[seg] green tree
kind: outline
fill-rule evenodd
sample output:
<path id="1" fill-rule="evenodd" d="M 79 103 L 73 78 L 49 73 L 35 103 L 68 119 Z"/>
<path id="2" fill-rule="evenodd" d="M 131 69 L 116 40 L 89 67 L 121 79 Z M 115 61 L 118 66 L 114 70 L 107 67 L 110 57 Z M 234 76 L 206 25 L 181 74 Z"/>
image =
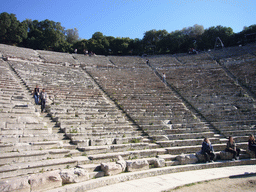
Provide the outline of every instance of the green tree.
<path id="1" fill-rule="evenodd" d="M 211 28 L 206 29 L 202 35 L 199 45 L 200 48 L 203 49 L 210 49 L 214 48 L 215 42 L 217 37 L 219 37 L 221 39 L 225 46 L 227 46 L 231 45 L 231 41 L 233 33 L 233 29 L 229 27 L 225 27 L 218 25 L 220 26 L 213 27 L 209 27 Z"/>
<path id="2" fill-rule="evenodd" d="M 66 40 L 68 43 L 73 44 L 79 40 L 79 34 L 77 29 L 75 28 L 73 29 L 69 29 L 65 30 Z"/>
<path id="3" fill-rule="evenodd" d="M 148 31 L 144 33 L 143 39 L 143 43 L 147 52 L 150 52 L 157 53 L 161 51 L 161 48 L 159 44 L 158 43 L 165 38 L 168 34 L 169 33 L 165 30 L 157 30 L 153 29 L 153 30 Z"/>
<path id="4" fill-rule="evenodd" d="M 26 22 L 19 22 L 16 17 L 15 14 L 9 14 L 5 12 L 4 12 L 0 14 L 0 41 L 1 43 L 10 44 L 20 44 L 23 40 L 27 38 L 27 26 Z"/>
<path id="5" fill-rule="evenodd" d="M 83 40 L 78 41 L 73 44 L 73 50 L 76 49 L 78 50 L 78 53 L 83 54 L 84 54 L 84 50 L 88 50 L 88 40 L 83 39 Z"/>
<path id="6" fill-rule="evenodd" d="M 91 52 L 92 51 L 97 54 L 102 55 L 106 54 L 108 52 L 109 44 L 108 40 L 107 40 L 106 36 L 105 36 L 100 32 L 95 32 L 92 36 L 92 38 L 88 40 L 88 48 Z"/>
<path id="7" fill-rule="evenodd" d="M 63 27 L 62 27 L 60 22 L 56 22 L 46 19 L 46 20 L 39 22 L 37 20 L 31 21 L 32 20 L 28 20 L 24 21 L 28 24 L 28 37 L 26 42 L 26 46 L 35 49 L 53 50 L 56 51 L 63 50 L 64 47 L 68 47 L 65 41 L 65 32 Z"/>
<path id="8" fill-rule="evenodd" d="M 116 37 L 118 38 L 116 38 L 112 41 L 112 45 L 111 49 L 113 52 L 113 54 L 118 55 L 126 55 L 128 54 L 130 50 L 129 49 L 130 38 Z"/>
<path id="9" fill-rule="evenodd" d="M 141 55 L 143 52 L 143 45 L 142 40 L 138 39 L 140 38 L 134 38 L 136 39 L 132 39 L 130 40 L 128 48 L 130 52 L 130 54 L 135 55 Z"/>
<path id="10" fill-rule="evenodd" d="M 256 25 L 252 25 L 248 27 L 244 27 L 242 31 L 239 33 L 235 35 L 235 41 L 239 43 L 240 45 L 241 43 L 244 44 L 252 42 L 255 42 L 256 40 Z"/>
<path id="11" fill-rule="evenodd" d="M 172 32 L 167 35 L 162 39 L 158 43 L 161 48 L 160 53 L 169 53 L 173 54 L 175 53 L 186 52 L 188 48 L 188 47 L 185 47 L 185 44 L 186 40 L 188 39 L 188 35 L 185 35 L 184 32 L 180 31 L 181 30 L 177 30 L 173 32 Z M 185 48 L 184 50 L 184 46 Z"/>

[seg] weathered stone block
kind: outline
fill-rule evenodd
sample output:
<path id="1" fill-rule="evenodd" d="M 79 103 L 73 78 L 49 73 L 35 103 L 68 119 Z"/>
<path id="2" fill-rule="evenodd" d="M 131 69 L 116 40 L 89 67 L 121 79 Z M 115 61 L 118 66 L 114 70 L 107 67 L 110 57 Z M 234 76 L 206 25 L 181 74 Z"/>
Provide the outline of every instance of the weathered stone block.
<path id="1" fill-rule="evenodd" d="M 89 175 L 87 171 L 83 169 L 79 168 L 70 168 L 72 169 L 67 169 L 63 170 L 59 173 L 62 180 L 62 183 L 65 184 L 76 183 L 84 181 L 89 180 Z"/>
<path id="2" fill-rule="evenodd" d="M 110 176 L 118 174 L 122 172 L 123 170 L 121 165 L 116 163 L 110 162 L 112 163 L 101 163 L 101 170 L 103 171 L 105 176 Z"/>
<path id="3" fill-rule="evenodd" d="M 206 162 L 205 156 L 202 154 L 200 153 L 202 152 L 196 152 L 196 157 L 197 157 L 199 162 Z"/>
<path id="4" fill-rule="evenodd" d="M 142 159 L 140 160 L 128 160 L 126 161 L 127 171 L 130 172 L 136 171 L 147 170 L 149 169 L 149 164 L 147 160 Z"/>
<path id="5" fill-rule="evenodd" d="M 220 154 L 220 159 L 225 160 L 231 160 L 233 158 L 233 154 L 229 152 L 223 151 L 221 151 Z"/>
<path id="6" fill-rule="evenodd" d="M 76 144 L 77 144 L 77 146 L 78 148 L 87 147 L 89 146 L 89 142 L 90 140 L 89 139 L 79 140 L 73 140 L 72 138 L 72 142 Z"/>
<path id="7" fill-rule="evenodd" d="M 196 155 L 192 154 L 184 155 L 186 154 L 182 154 L 176 157 L 177 161 L 178 160 L 180 165 L 190 164 L 197 163 L 198 161 L 198 159 Z"/>
<path id="8" fill-rule="evenodd" d="M 248 149 L 247 148 L 246 152 L 250 157 L 251 158 L 255 158 L 255 152 Z"/>
<path id="9" fill-rule="evenodd" d="M 15 178 L 9 179 L 2 181 L 0 181 L 0 191 L 3 192 L 11 192 L 9 191 L 16 192 L 30 192 L 30 186 L 28 182 L 28 177 L 24 177 L 20 178 Z"/>
<path id="10" fill-rule="evenodd" d="M 126 167 L 126 161 L 122 158 L 123 157 L 119 155 L 118 157 L 118 161 L 116 163 L 121 165 L 122 171 L 125 171 Z"/>
<path id="11" fill-rule="evenodd" d="M 154 167 L 158 168 L 166 166 L 165 165 L 165 160 L 162 158 L 158 158 L 154 159 Z"/>
<path id="12" fill-rule="evenodd" d="M 48 172 L 32 175 L 29 180 L 30 182 L 31 188 L 31 192 L 36 192 L 43 191 L 51 189 L 62 186 L 62 180 L 59 174 L 59 171 L 50 171 L 52 172 Z"/>
<path id="13" fill-rule="evenodd" d="M 33 123 L 34 124 L 39 123 L 38 119 L 34 117 L 26 116 L 22 116 L 18 117 L 17 121 L 18 119 L 18 123 Z"/>

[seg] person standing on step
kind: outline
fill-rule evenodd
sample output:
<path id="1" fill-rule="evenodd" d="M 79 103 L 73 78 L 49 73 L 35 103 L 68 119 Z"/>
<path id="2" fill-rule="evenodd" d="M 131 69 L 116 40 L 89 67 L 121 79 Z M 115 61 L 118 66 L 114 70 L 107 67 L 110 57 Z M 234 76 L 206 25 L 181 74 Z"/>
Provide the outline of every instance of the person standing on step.
<path id="1" fill-rule="evenodd" d="M 42 114 L 45 109 L 45 106 L 47 97 L 47 93 L 46 93 L 44 88 L 43 88 L 40 94 L 41 104 L 41 112 Z"/>
<path id="2" fill-rule="evenodd" d="M 163 73 L 162 78 L 163 82 L 166 83 L 166 75 L 167 74 Z"/>
<path id="3" fill-rule="evenodd" d="M 215 157 L 214 151 L 210 141 L 208 138 L 204 138 L 204 140 L 202 144 L 201 153 L 202 154 L 204 155 L 207 163 L 211 161 L 212 163 L 213 161 L 213 160 Z"/>
<path id="4" fill-rule="evenodd" d="M 236 144 L 232 136 L 229 136 L 229 141 L 228 139 L 227 145 L 225 151 L 228 152 L 232 153 L 233 155 L 233 161 L 235 158 L 235 160 L 239 159 L 240 149 L 236 147 Z"/>
<path id="5" fill-rule="evenodd" d="M 39 87 L 37 84 L 35 90 L 34 88 L 33 96 L 35 100 L 35 104 L 38 105 L 39 105 L 39 100 L 40 94 Z"/>
<path id="6" fill-rule="evenodd" d="M 249 136 L 248 145 L 249 150 L 254 151 L 255 152 L 255 156 L 256 158 L 256 145 L 255 138 L 252 134 Z"/>

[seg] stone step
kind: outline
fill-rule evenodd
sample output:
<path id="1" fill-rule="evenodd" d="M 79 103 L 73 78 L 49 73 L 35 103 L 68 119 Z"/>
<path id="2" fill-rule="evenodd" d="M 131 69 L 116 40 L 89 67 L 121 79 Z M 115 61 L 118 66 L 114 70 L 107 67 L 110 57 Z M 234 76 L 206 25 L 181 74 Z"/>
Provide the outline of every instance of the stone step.
<path id="1" fill-rule="evenodd" d="M 174 140 L 172 139 L 176 140 L 177 138 L 188 139 L 194 139 L 208 137 L 208 138 L 213 137 L 214 137 L 214 132 L 202 132 L 198 133 L 193 133 L 177 134 L 168 135 L 166 136 L 170 139 L 168 140 Z"/>
<path id="2" fill-rule="evenodd" d="M 67 134 L 74 133 L 87 133 L 89 136 L 89 132 L 91 134 L 95 134 L 103 132 L 130 132 L 135 131 L 133 127 L 131 126 L 119 126 L 112 125 L 108 126 L 98 126 L 100 127 L 89 126 L 85 128 L 85 127 L 76 126 L 74 127 L 72 126 L 68 128 L 66 127 L 62 127 L 61 130 Z"/>
<path id="3" fill-rule="evenodd" d="M 21 134 L 23 135 L 4 135 L 0 136 L 1 143 L 13 143 L 11 144 L 22 143 L 37 142 L 44 141 L 55 141 L 59 139 L 58 135 L 56 134 L 51 134 L 33 135 L 25 135 Z M 0 150 L 1 152 L 1 148 Z"/>
<path id="4" fill-rule="evenodd" d="M 233 130 L 231 131 L 221 131 L 221 134 L 228 136 L 242 136 L 246 135 L 249 136 L 251 134 L 255 135 L 256 134 L 256 130 Z"/>
<path id="5" fill-rule="evenodd" d="M 73 156 L 73 154 L 77 154 L 79 151 L 76 150 L 74 151 L 69 150 L 65 149 L 50 149 L 46 150 L 36 150 L 26 151 L 16 152 L 6 153 L 2 153 L 0 159 L 0 164 L 4 164 L 14 162 L 18 162 L 35 161 L 40 160 L 55 159 L 62 158 L 70 156 Z M 78 153 L 81 154 L 81 153 L 82 152 Z"/>
<path id="6" fill-rule="evenodd" d="M 199 138 L 204 139 L 202 138 L 207 137 L 209 138 L 214 137 L 214 132 L 205 132 L 195 133 L 191 133 L 177 134 L 165 135 L 163 131 L 163 134 L 153 134 L 149 136 L 154 139 L 156 141 L 160 141 L 173 140 L 190 139 L 201 139 Z"/>
<path id="7" fill-rule="evenodd" d="M 203 127 L 199 128 L 188 128 L 172 129 L 165 129 L 166 134 L 175 134 L 188 133 L 192 133 L 205 132 L 209 131 L 209 128 L 207 127 Z"/>
<path id="8" fill-rule="evenodd" d="M 63 146 L 61 146 L 65 149 L 68 149 L 73 150 L 77 149 L 77 145 L 73 144 L 63 144 Z"/>
<path id="9" fill-rule="evenodd" d="M 185 153 L 183 154 L 195 153 L 199 151 L 201 151 L 201 147 L 203 147 L 200 145 L 197 145 L 193 146 L 185 146 L 175 147 L 171 147 L 165 148 L 168 154 L 176 155 L 178 154 Z M 212 145 L 215 152 L 216 151 L 220 151 L 225 150 L 226 146 L 226 143 L 221 143 L 223 144 L 214 144 Z M 247 143 L 237 143 L 237 145 L 238 147 L 243 149 L 247 149 L 248 145 Z"/>
<path id="10" fill-rule="evenodd" d="M 97 146 L 79 147 L 79 150 L 86 152 L 87 155 L 95 154 L 106 153 L 116 152 L 129 151 L 136 150 L 147 149 L 156 148 L 157 146 L 157 144 L 139 143 L 130 143 L 126 144 L 117 144 L 111 145 Z"/>
<path id="11" fill-rule="evenodd" d="M 129 137 L 127 138 L 133 137 L 137 137 L 139 136 L 139 132 L 134 131 L 132 132 L 114 132 L 116 133 L 108 132 L 103 132 L 96 134 L 90 134 L 76 133 L 66 134 L 67 137 L 71 139 L 73 143 L 77 143 L 81 141 L 86 141 L 86 143 L 89 139 L 91 141 L 91 145 L 105 145 L 106 143 L 113 144 L 116 138 L 122 138 Z M 93 143 L 98 141 L 96 141 L 97 139 L 100 143 L 96 144 L 98 143 Z M 112 143 L 109 143 L 110 142 Z"/>
<path id="12" fill-rule="evenodd" d="M 125 159 L 133 159 L 142 158 L 155 157 L 158 155 L 166 154 L 166 150 L 162 148 L 157 148 L 155 149 L 135 150 L 131 151 L 117 152 L 107 153 L 91 155 L 88 155 L 88 158 L 93 161 L 92 162 L 96 163 L 106 161 L 113 161 L 117 159 L 119 155 L 123 157 Z"/>
<path id="13" fill-rule="evenodd" d="M 185 140 L 175 140 L 161 141 L 157 141 L 156 143 L 163 147 L 168 147 L 185 146 L 191 146 L 198 145 L 202 144 L 203 140 L 201 139 L 187 139 Z M 219 143 L 220 143 L 220 139 L 218 138 L 209 138 L 212 144 Z M 222 142 L 227 142 L 226 140 Z"/>
<path id="14" fill-rule="evenodd" d="M 82 157 L 64 158 L 53 159 L 45 160 L 35 161 L 16 163 L 11 163 L 7 165 L 4 165 L 0 167 L 0 179 L 17 176 L 31 174 L 37 173 L 54 170 L 69 168 L 75 167 L 80 164 L 84 164 L 89 162 L 88 158 L 86 157 L 80 156 Z"/>
<path id="15" fill-rule="evenodd" d="M 101 171 L 101 165 L 99 164 L 85 164 L 83 165 L 78 165 L 79 168 L 82 168 L 89 172 L 100 171 Z"/>
<path id="16" fill-rule="evenodd" d="M 129 172 L 112 176 L 105 177 L 87 181 L 81 183 L 77 183 L 73 185 L 68 185 L 57 188 L 56 189 L 48 190 L 48 192 L 57 192 L 72 191 L 79 190 L 83 191 L 84 189 L 89 190 L 95 189 L 101 187 L 122 182 L 129 181 L 137 179 L 151 177 L 152 175 L 156 176 L 159 175 L 163 175 L 173 173 L 189 171 L 195 170 L 208 169 L 222 167 L 236 166 L 243 165 L 253 165 L 256 163 L 256 159 L 242 159 L 244 160 L 232 161 L 224 161 L 226 160 L 209 163 L 201 163 L 185 165 L 169 166 L 161 168 L 157 168 L 136 172 Z"/>
<path id="17" fill-rule="evenodd" d="M 33 137 L 32 138 L 34 139 L 31 139 L 27 142 L 25 143 L 21 142 L 17 142 L 19 141 L 20 138 L 16 138 L 18 141 L 14 141 L 17 143 L 9 142 L 10 143 L 6 142 L 5 144 L 0 144 L 0 152 L 5 152 L 22 151 L 26 151 L 30 150 L 43 149 L 58 148 L 63 146 L 63 145 L 62 141 L 58 140 L 58 138 L 55 138 L 55 140 L 48 141 L 44 140 L 43 141 L 39 141 Z M 15 137 L 13 137 L 11 138 L 15 140 L 15 138 Z M 0 139 L 3 141 L 4 141 L 4 139 Z"/>
<path id="18" fill-rule="evenodd" d="M 22 135 L 26 134 L 24 135 L 35 134 L 52 134 L 52 129 L 50 128 L 20 128 L 16 127 L 18 128 L 7 128 L 1 129 L 1 130 L 0 134 L 3 135 Z"/>
<path id="19" fill-rule="evenodd" d="M 158 155 L 157 157 L 164 159 L 166 161 L 172 161 L 176 159 L 177 155 L 163 154 L 165 155 Z"/>

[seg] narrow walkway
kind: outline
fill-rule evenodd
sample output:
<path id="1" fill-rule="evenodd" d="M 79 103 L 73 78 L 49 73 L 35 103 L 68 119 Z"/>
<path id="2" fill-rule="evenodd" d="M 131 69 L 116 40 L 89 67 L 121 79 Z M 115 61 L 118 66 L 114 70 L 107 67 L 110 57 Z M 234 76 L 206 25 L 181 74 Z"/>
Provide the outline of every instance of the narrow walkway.
<path id="1" fill-rule="evenodd" d="M 103 187 L 88 191 L 89 192 L 147 192 L 159 192 L 175 188 L 176 187 L 181 186 L 192 183 L 216 179 L 225 178 L 236 176 L 252 174 L 256 174 L 256 165 L 246 165 L 242 166 L 235 166 L 229 167 L 215 168 L 199 170 L 183 172 L 169 174 L 152 177 L 125 182 Z"/>

